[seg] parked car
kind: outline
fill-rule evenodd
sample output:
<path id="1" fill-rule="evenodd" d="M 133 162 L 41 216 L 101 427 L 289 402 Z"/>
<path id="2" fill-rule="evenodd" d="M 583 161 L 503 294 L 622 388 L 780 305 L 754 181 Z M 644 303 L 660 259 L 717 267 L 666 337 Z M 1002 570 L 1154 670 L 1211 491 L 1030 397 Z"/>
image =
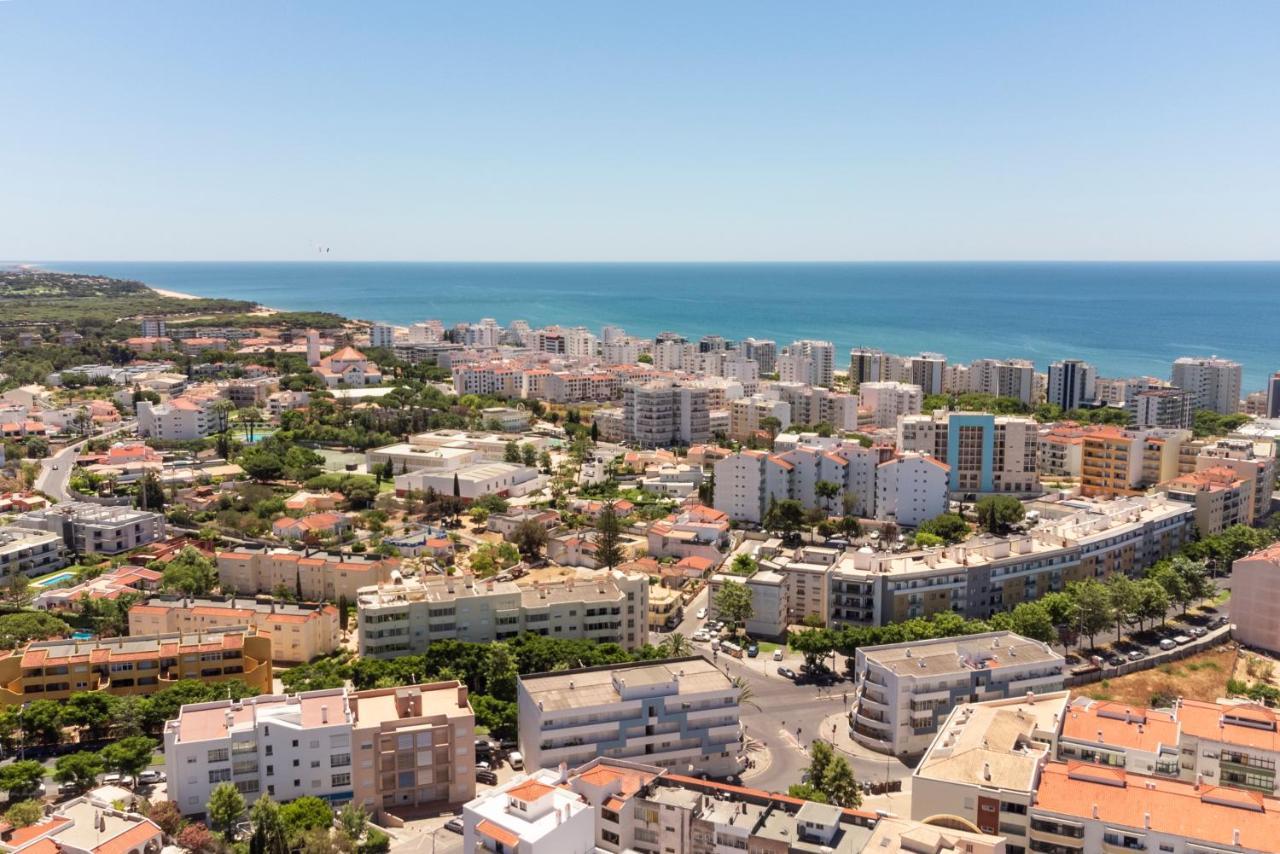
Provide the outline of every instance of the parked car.
<path id="1" fill-rule="evenodd" d="M 102 785 L 112 785 L 130 787 L 134 786 L 134 779 L 130 776 L 113 772 L 103 776 Z"/>
<path id="2" fill-rule="evenodd" d="M 1165 651 L 1174 649 L 1177 645 L 1173 639 L 1165 638 L 1159 642 L 1160 649 Z"/>
<path id="3" fill-rule="evenodd" d="M 488 785 L 497 785 L 498 779 L 496 772 L 490 770 L 478 769 L 475 776 L 478 783 L 482 783 Z"/>
<path id="4" fill-rule="evenodd" d="M 1187 634 L 1194 638 L 1202 637 L 1206 635 L 1207 631 L 1204 627 L 1191 627 Z"/>
<path id="5" fill-rule="evenodd" d="M 520 770 L 524 768 L 524 760 L 522 754 L 517 751 L 512 751 L 508 756 L 508 762 L 513 770 Z"/>
<path id="6" fill-rule="evenodd" d="M 1117 667 L 1126 663 L 1128 661 L 1125 657 L 1118 654 L 1113 654 L 1107 658 L 1107 664 L 1113 667 Z"/>
<path id="7" fill-rule="evenodd" d="M 747 645 L 746 650 L 746 656 L 753 658 L 757 657 L 759 650 L 757 643 L 752 642 Z"/>
<path id="8" fill-rule="evenodd" d="M 138 776 L 138 782 L 143 785 L 153 785 L 162 782 L 166 780 L 165 772 L 158 770 L 147 770 L 142 772 Z"/>
<path id="9" fill-rule="evenodd" d="M 696 618 L 700 620 L 705 619 L 708 612 L 706 607 L 701 607 L 696 613 Z"/>
<path id="10" fill-rule="evenodd" d="M 798 679 L 798 674 L 790 668 L 785 666 L 779 666 L 777 670 L 778 675 L 782 676 L 789 679 L 794 680 Z"/>
<path id="11" fill-rule="evenodd" d="M 1178 635 L 1173 638 L 1174 642 L 1178 645 L 1183 645 L 1187 644 L 1191 642 L 1191 637 L 1184 635 Z"/>
<path id="12" fill-rule="evenodd" d="M 781 661 L 783 658 L 783 651 L 781 647 L 774 649 L 772 657 L 774 661 Z"/>
<path id="13" fill-rule="evenodd" d="M 454 817 L 445 823 L 444 828 L 450 831 L 461 835 L 465 831 L 463 820 L 459 817 Z"/>
<path id="14" fill-rule="evenodd" d="M 1227 625 L 1229 622 L 1229 618 L 1224 615 L 1219 617 L 1213 622 L 1214 627 L 1219 627 Z"/>
<path id="15" fill-rule="evenodd" d="M 1136 649 L 1129 652 L 1127 657 L 1129 661 L 1137 661 L 1146 657 L 1146 652 L 1141 649 Z"/>
<path id="16" fill-rule="evenodd" d="M 705 631 L 700 629 L 692 634 L 692 640 L 696 642 L 705 642 L 710 640 L 711 636 Z"/>
<path id="17" fill-rule="evenodd" d="M 475 766 L 477 770 L 483 770 L 488 771 L 492 770 L 492 766 L 490 762 L 481 760 L 476 762 Z"/>

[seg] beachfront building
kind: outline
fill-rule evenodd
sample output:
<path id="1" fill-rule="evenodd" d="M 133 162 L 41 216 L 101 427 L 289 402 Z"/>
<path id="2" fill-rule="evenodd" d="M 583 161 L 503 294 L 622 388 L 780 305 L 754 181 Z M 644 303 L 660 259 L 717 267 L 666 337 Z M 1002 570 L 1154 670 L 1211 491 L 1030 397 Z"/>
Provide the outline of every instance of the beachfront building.
<path id="1" fill-rule="evenodd" d="M 273 660 L 278 663 L 299 664 L 333 652 L 339 647 L 341 637 L 338 609 L 332 604 L 279 602 L 271 597 L 215 596 L 195 597 L 168 595 L 152 597 L 131 606 L 128 613 L 130 636 L 175 633 L 187 634 L 218 628 L 249 626 L 271 637 Z"/>
<path id="2" fill-rule="evenodd" d="M 399 561 L 351 554 L 335 555 L 323 552 L 299 552 L 281 548 L 270 549 L 241 547 L 216 553 L 220 589 L 236 591 L 241 594 L 275 593 L 280 590 L 291 591 L 299 601 L 326 602 L 355 601 L 360 588 L 388 582 Z"/>
<path id="3" fill-rule="evenodd" d="M 632 664 L 609 665 L 521 676 L 517 684 L 521 751 L 529 767 L 540 768 L 582 764 L 598 756 L 644 762 L 679 773 L 704 774 L 717 777 L 740 772 L 744 763 L 738 701 L 739 690 L 725 673 L 700 656 Z"/>
<path id="4" fill-rule="evenodd" d="M 243 699 L 183 705 L 177 718 L 166 723 L 164 733 L 168 796 L 185 815 L 203 814 L 214 787 L 232 781 L 249 802 L 265 795 L 283 803 L 305 796 L 319 797 L 335 805 L 354 801 L 378 821 L 397 812 L 466 801 L 474 796 L 474 718 L 465 687 L 454 681 L 360 691 L 338 688 L 287 695 L 269 694 Z"/>
<path id="5" fill-rule="evenodd" d="M 1241 398 L 1242 364 L 1215 356 L 1211 357 L 1179 357 L 1172 364 L 1171 382 L 1174 387 L 1190 392 L 1193 410 L 1207 409 L 1224 414 L 1233 414 L 1239 411 Z"/>
<path id="6" fill-rule="evenodd" d="M 1048 370 L 1046 403 L 1058 406 L 1064 413 L 1094 403 L 1097 398 L 1096 384 L 1097 378 L 1097 370 L 1093 365 L 1078 359 L 1068 359 L 1052 363 Z"/>
<path id="7" fill-rule="evenodd" d="M 235 679 L 262 693 L 271 689 L 272 648 L 270 637 L 241 626 L 198 632 L 81 640 L 74 639 L 35 641 L 0 654 L 0 705 L 19 705 L 37 699 L 64 700 L 79 692 L 104 692 L 119 696 L 151 693 L 186 678 L 212 683 Z"/>
<path id="8" fill-rule="evenodd" d="M 1004 631 L 959 637 L 858 648 L 856 655 L 854 695 L 857 701 L 850 734 L 859 743 L 877 751 L 901 755 L 921 754 L 930 745 L 940 726 L 957 704 L 1060 691 L 1064 685 L 1065 659 L 1046 644 Z"/>
<path id="9" fill-rule="evenodd" d="M 471 574 L 430 576 L 419 579 L 402 579 L 361 589 L 357 597 L 357 632 L 360 656 L 372 658 L 392 658 L 408 654 L 421 654 L 434 642 L 453 639 L 481 643 L 511 639 L 525 633 L 568 639 L 587 639 L 602 643 L 616 643 L 632 651 L 646 644 L 649 603 L 648 577 L 643 574 L 613 570 L 571 576 L 553 581 L 518 582 L 475 579 Z"/>
<path id="10" fill-rule="evenodd" d="M 830 341 L 806 340 L 793 341 L 776 356 L 776 366 L 780 382 L 796 382 L 811 386 L 828 388 L 833 384 L 834 370 L 834 346 Z"/>
<path id="11" fill-rule="evenodd" d="M 997 493 L 1033 496 L 1041 491 L 1037 462 L 1039 439 L 1039 425 L 1033 418 L 1022 416 L 997 416 L 987 413 L 938 411 L 931 414 L 908 415 L 898 418 L 897 445 L 900 450 L 930 454 L 949 465 L 951 493 L 960 495 Z"/>
<path id="12" fill-rule="evenodd" d="M 50 507 L 26 513 L 16 519 L 15 524 L 23 528 L 46 531 L 60 535 L 66 548 L 77 554 L 95 553 L 113 555 L 157 541 L 164 537 L 165 521 L 163 514 L 124 506 L 106 506 L 83 502 L 64 502 Z"/>

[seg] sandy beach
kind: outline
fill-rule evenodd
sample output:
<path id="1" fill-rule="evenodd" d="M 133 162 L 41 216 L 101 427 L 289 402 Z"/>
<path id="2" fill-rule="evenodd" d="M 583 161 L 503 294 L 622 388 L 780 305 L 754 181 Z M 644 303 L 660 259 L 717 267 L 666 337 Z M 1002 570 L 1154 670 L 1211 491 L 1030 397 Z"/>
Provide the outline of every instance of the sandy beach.
<path id="1" fill-rule="evenodd" d="M 154 292 L 162 296 L 184 300 L 197 300 L 202 298 L 191 294 L 148 286 Z"/>

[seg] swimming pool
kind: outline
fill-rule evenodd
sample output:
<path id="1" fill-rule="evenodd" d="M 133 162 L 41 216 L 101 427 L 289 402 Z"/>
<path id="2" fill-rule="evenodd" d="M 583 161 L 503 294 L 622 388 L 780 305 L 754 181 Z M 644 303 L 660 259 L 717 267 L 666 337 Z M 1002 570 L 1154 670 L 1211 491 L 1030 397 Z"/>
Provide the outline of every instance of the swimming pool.
<path id="1" fill-rule="evenodd" d="M 72 572 L 64 572 L 56 575 L 52 576 L 33 582 L 33 586 L 43 588 L 56 586 L 75 579 L 75 574 Z"/>

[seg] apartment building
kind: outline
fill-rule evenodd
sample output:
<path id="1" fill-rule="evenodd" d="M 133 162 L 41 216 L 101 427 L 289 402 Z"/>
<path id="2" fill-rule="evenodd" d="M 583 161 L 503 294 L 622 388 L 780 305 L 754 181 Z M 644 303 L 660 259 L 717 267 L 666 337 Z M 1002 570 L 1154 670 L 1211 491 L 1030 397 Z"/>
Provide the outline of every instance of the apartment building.
<path id="1" fill-rule="evenodd" d="M 1252 523 L 1260 522 L 1271 510 L 1271 496 L 1276 486 L 1276 468 L 1275 447 L 1273 443 L 1255 443 L 1247 439 L 1225 438 L 1202 447 L 1195 461 L 1196 470 L 1224 467 L 1230 469 L 1241 477 L 1254 480 L 1253 499 L 1248 511 Z"/>
<path id="2" fill-rule="evenodd" d="M 1125 404 L 1129 419 L 1129 426 L 1136 428 L 1176 428 L 1187 429 L 1194 425 L 1194 408 L 1191 393 L 1179 388 L 1160 388 L 1140 391 L 1128 397 Z"/>
<path id="3" fill-rule="evenodd" d="M 183 679 L 217 682 L 238 679 L 260 693 L 270 690 L 272 661 L 271 638 L 241 626 L 186 634 L 180 633 L 78 641 L 73 639 L 40 641 L 0 654 L 0 705 L 19 705 L 37 699 L 64 700 L 79 692 L 104 692 L 119 696 L 151 693 Z"/>
<path id="4" fill-rule="evenodd" d="M 1091 404 L 1097 399 L 1097 370 L 1093 365 L 1078 359 L 1067 359 L 1052 363 L 1048 370 L 1046 402 L 1059 407 L 1066 412 Z"/>
<path id="5" fill-rule="evenodd" d="M 730 582 L 744 585 L 751 596 L 753 614 L 744 622 L 743 627 L 750 636 L 761 638 L 782 638 L 791 624 L 790 588 L 796 585 L 783 573 L 763 566 L 750 576 L 744 577 L 722 573 L 713 574 L 708 580 L 709 598 L 709 619 L 720 619 L 716 603 L 716 595 L 724 584 Z"/>
<path id="6" fill-rule="evenodd" d="M 810 426 L 825 422 L 835 431 L 853 431 L 859 429 L 859 400 L 857 396 L 797 382 L 774 382 L 760 388 L 759 394 L 784 401 L 790 406 L 791 424 Z"/>
<path id="7" fill-rule="evenodd" d="M 776 341 L 750 337 L 743 340 L 740 345 L 740 349 L 745 357 L 756 362 L 758 366 L 758 373 L 765 374 L 771 374 L 776 372 L 776 361 L 778 351 Z"/>
<path id="8" fill-rule="evenodd" d="M 1233 597 L 1231 618 L 1234 625 L 1233 635 L 1242 644 L 1280 654 L 1280 545 L 1273 545 L 1235 561 L 1232 565 L 1232 581 Z"/>
<path id="9" fill-rule="evenodd" d="M 791 407 L 786 401 L 770 398 L 760 393 L 748 397 L 744 397 L 729 402 L 729 437 L 744 443 L 760 433 L 778 432 L 787 429 L 791 423 Z M 777 424 L 771 423 L 768 419 L 773 419 Z"/>
<path id="10" fill-rule="evenodd" d="M 646 532 L 647 550 L 650 557 L 703 558 L 716 565 L 723 559 L 722 551 L 728 546 L 730 525 L 728 516 L 721 511 L 698 504 L 687 504 L 668 516 L 650 523 Z"/>
<path id="11" fill-rule="evenodd" d="M 1041 492 L 1038 470 L 1039 426 L 1033 418 L 1019 416 L 1000 416 L 984 413 L 938 411 L 932 414 L 907 415 L 898 418 L 897 445 L 902 450 L 926 453 L 946 462 L 950 469 L 950 491 L 959 494 L 982 494 L 999 493 L 1025 495 Z"/>
<path id="12" fill-rule="evenodd" d="M 1232 414 L 1238 411 L 1241 399 L 1242 367 L 1240 363 L 1214 356 L 1208 357 L 1180 357 L 1172 363 L 1171 385 L 1190 392 L 1193 410 L 1207 409 L 1224 414 Z"/>
<path id="13" fill-rule="evenodd" d="M 19 574 L 36 577 L 66 566 L 63 537 L 58 533 L 21 527 L 0 527 L 0 579 L 7 579 Z"/>
<path id="14" fill-rule="evenodd" d="M 861 648 L 856 651 L 854 696 L 857 702 L 852 718 L 851 736 L 862 745 L 881 752 L 903 755 L 923 754 L 956 704 L 1060 691 L 1063 687 L 1065 659 L 1047 645 L 1006 631 Z"/>
<path id="15" fill-rule="evenodd" d="M 1082 470 L 1084 437 L 1100 428 L 1092 425 L 1082 425 L 1069 421 L 1064 421 L 1042 429 L 1038 438 L 1037 464 L 1041 477 L 1080 478 Z"/>
<path id="16" fill-rule="evenodd" d="M 744 763 L 737 688 L 728 676 L 704 658 L 696 656 L 635 664 L 609 665 L 519 677 L 517 685 L 521 750 L 529 767 L 548 768 L 564 763 L 580 764 L 597 757 L 638 760 L 677 772 L 722 776 L 741 772 Z"/>
<path id="17" fill-rule="evenodd" d="M 909 383 L 882 381 L 868 381 L 860 384 L 858 388 L 859 406 L 862 411 L 868 414 L 869 424 L 879 428 L 895 428 L 900 416 L 920 414 L 923 401 L 924 392 L 921 386 Z"/>
<path id="18" fill-rule="evenodd" d="M 1269 419 L 1280 418 L 1280 370 L 1268 377 L 1265 393 L 1265 409 L 1262 416 Z"/>
<path id="19" fill-rule="evenodd" d="M 113 555 L 157 541 L 164 537 L 165 523 L 163 514 L 124 506 L 105 506 L 83 502 L 64 502 L 50 507 L 26 513 L 16 519 L 15 524 L 22 528 L 44 531 L 60 535 L 67 549 L 77 554 L 95 553 Z"/>
<path id="20" fill-rule="evenodd" d="M 1155 485 L 1178 476 L 1181 446 L 1192 437 L 1187 430 L 1126 430 L 1109 426 L 1097 429 L 1084 436 L 1082 446 L 1081 491 L 1083 495 L 1093 497 L 1110 497 L 1140 494 Z"/>
<path id="21" fill-rule="evenodd" d="M 542 769 L 528 775 L 520 775 L 468 802 L 463 809 L 463 847 L 468 852 L 498 854 L 593 854 L 596 850 L 596 809 L 586 799 L 563 784 L 565 775 L 552 769 Z"/>
<path id="22" fill-rule="evenodd" d="M 968 391 L 1002 397 L 1015 398 L 1028 405 L 1036 404 L 1036 373 L 1034 364 L 1026 360 L 979 359 L 969 364 L 966 376 Z"/>
<path id="23" fill-rule="evenodd" d="M 885 363 L 887 353 L 882 350 L 864 347 L 854 347 L 850 353 L 850 365 L 848 374 L 851 387 L 855 392 L 859 390 L 862 383 L 884 381 L 888 379 Z"/>
<path id="24" fill-rule="evenodd" d="M 1035 803 L 1029 808 L 1030 850 L 1066 854 L 1144 850 L 1184 854 L 1206 854 L 1210 852 L 1274 852 L 1275 840 L 1280 833 L 1280 800 L 1201 782 L 1173 781 L 1085 763 L 1048 762 L 1041 773 Z"/>
<path id="25" fill-rule="evenodd" d="M 876 467 L 875 486 L 875 519 L 889 520 L 908 527 L 914 527 L 947 511 L 948 497 L 949 467 L 931 455 L 915 452 L 904 452 L 881 463 Z"/>
<path id="26" fill-rule="evenodd" d="M 361 657 L 386 658 L 422 653 L 435 641 L 454 639 L 480 643 L 505 640 L 527 632 L 562 639 L 586 639 L 601 643 L 615 643 L 632 651 L 646 644 L 650 592 L 646 575 L 615 570 L 577 574 L 551 581 L 521 579 L 520 583 L 510 581 L 478 580 L 469 574 L 408 579 L 393 578 L 391 583 L 362 588 L 356 598 L 358 646 Z"/>
<path id="27" fill-rule="evenodd" d="M 465 687 L 455 680 L 411 686 L 360 691 L 343 688 L 184 705 L 164 729 L 165 761 L 169 797 L 186 815 L 203 814 L 214 787 L 231 781 L 249 802 L 263 795 L 285 802 L 309 795 L 337 804 L 352 802 L 363 806 L 374 819 L 384 820 L 387 813 L 462 802 L 474 798 L 474 718 Z"/>
<path id="28" fill-rule="evenodd" d="M 777 356 L 776 365 L 780 380 L 786 382 L 798 382 L 810 385 L 828 388 L 832 385 L 834 374 L 834 345 L 829 341 L 823 341 L 807 339 L 793 342 Z"/>
<path id="29" fill-rule="evenodd" d="M 642 447 L 663 447 L 707 442 L 710 438 L 711 390 L 706 386 L 679 385 L 669 381 L 654 381 L 638 384 L 629 384 L 623 388 L 623 441 Z"/>
<path id="30" fill-rule="evenodd" d="M 215 410 L 216 398 L 208 397 L 180 396 L 163 403 L 153 403 L 143 399 L 135 404 L 139 436 L 172 441 L 190 441 L 207 437 L 220 429 L 222 420 Z"/>
<path id="31" fill-rule="evenodd" d="M 317 602 L 355 602 L 360 588 L 388 582 L 399 565 L 395 560 L 345 554 L 335 555 L 322 552 L 298 552 L 282 548 L 268 549 L 243 547 L 215 553 L 221 590 L 244 594 L 273 593 L 278 590 L 292 591 L 299 600 Z"/>
<path id="32" fill-rule="evenodd" d="M 1254 505 L 1254 481 L 1240 476 L 1230 468 L 1218 466 L 1182 475 L 1160 484 L 1158 488 L 1172 499 L 1195 506 L 1195 525 L 1200 536 L 1210 536 L 1236 524 L 1252 524 L 1251 512 Z"/>
<path id="33" fill-rule="evenodd" d="M 1032 851 L 1027 813 L 1034 802 L 1042 765 L 1054 758 L 1054 749 L 1070 697 L 1066 690 L 957 705 L 950 711 L 912 775 L 910 816 L 918 821 L 938 816 L 952 816 L 970 824 L 985 833 L 1005 837 L 1009 851 Z"/>
<path id="34" fill-rule="evenodd" d="M 170 595 L 153 597 L 131 606 L 128 613 L 129 632 L 130 636 L 177 633 L 186 634 L 236 626 L 249 626 L 271 637 L 273 660 L 278 663 L 299 664 L 333 652 L 339 647 L 341 637 L 338 608 L 328 604 L 277 602 L 271 597 L 249 598 L 232 596 L 187 597 Z"/>

